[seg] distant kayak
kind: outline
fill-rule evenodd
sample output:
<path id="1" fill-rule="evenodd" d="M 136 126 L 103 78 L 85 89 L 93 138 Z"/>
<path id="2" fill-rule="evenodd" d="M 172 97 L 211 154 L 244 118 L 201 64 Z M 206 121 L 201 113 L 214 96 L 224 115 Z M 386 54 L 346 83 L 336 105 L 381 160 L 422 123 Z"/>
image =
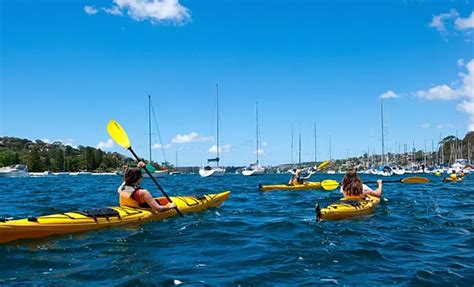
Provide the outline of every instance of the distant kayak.
<path id="1" fill-rule="evenodd" d="M 6 242 L 19 239 L 44 237 L 55 234 L 65 234 L 98 229 L 110 226 L 115 226 L 133 223 L 144 222 L 151 220 L 162 220 L 176 215 L 177 213 L 175 209 L 160 213 L 154 213 L 149 209 L 145 209 L 120 206 L 110 207 L 92 209 L 81 211 L 74 211 L 57 214 L 14 220 L 0 220 L 0 243 Z M 187 213 L 200 212 L 210 208 L 218 207 L 225 201 L 230 194 L 230 190 L 217 194 L 209 194 L 201 196 L 181 196 L 171 197 L 171 199 L 182 213 Z M 164 197 L 155 198 L 162 205 L 166 205 L 169 201 Z"/>
<path id="2" fill-rule="evenodd" d="M 373 212 L 380 202 L 380 198 L 368 195 L 365 200 L 341 199 L 340 201 L 331 204 L 321 209 L 317 203 L 316 210 L 316 216 L 318 220 L 334 220 L 369 214 Z"/>
<path id="3" fill-rule="evenodd" d="M 456 182 L 463 181 L 464 178 L 462 177 L 460 178 L 455 179 L 451 178 L 445 178 L 444 177 L 443 182 L 447 183 L 452 182 Z"/>
<path id="4" fill-rule="evenodd" d="M 271 185 L 265 185 L 259 184 L 259 189 L 260 191 L 281 190 L 303 190 L 320 189 L 321 187 L 321 182 L 305 182 L 304 184 L 294 185 L 283 184 Z"/>

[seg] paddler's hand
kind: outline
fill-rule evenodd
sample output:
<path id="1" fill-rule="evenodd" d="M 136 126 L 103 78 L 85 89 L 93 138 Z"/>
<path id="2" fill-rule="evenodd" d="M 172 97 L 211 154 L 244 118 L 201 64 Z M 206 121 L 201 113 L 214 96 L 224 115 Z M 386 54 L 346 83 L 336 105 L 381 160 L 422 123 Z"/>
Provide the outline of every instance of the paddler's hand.
<path id="1" fill-rule="evenodd" d="M 378 185 L 381 186 L 382 186 L 382 180 L 378 179 L 380 180 L 377 180 Z"/>
<path id="2" fill-rule="evenodd" d="M 137 167 L 140 168 L 144 168 L 146 165 L 143 161 L 139 161 L 137 164 Z"/>
<path id="3" fill-rule="evenodd" d="M 170 209 L 173 209 L 177 207 L 178 206 L 174 203 L 170 203 L 166 206 Z"/>

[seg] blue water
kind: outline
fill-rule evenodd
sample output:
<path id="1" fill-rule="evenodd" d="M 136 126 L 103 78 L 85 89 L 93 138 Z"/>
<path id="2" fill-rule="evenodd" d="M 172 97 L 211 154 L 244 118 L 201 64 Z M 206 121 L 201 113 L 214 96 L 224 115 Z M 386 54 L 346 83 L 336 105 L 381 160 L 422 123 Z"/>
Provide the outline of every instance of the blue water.
<path id="1" fill-rule="evenodd" d="M 204 212 L 136 226 L 117 227 L 82 233 L 0 244 L 0 285 L 78 285 L 91 284 L 134 286 L 153 284 L 157 285 L 206 286 L 241 286 L 308 285 L 448 285 L 471 286 L 474 282 L 474 176 L 468 176 L 464 182 L 444 184 L 436 177 L 430 177 L 432 183 L 416 185 L 393 183 L 385 185 L 383 200 L 373 215 L 348 220 L 315 222 L 314 206 L 317 201 L 324 205 L 341 197 L 336 191 L 274 191 L 263 193 L 258 191 L 258 183 L 280 183 L 288 180 L 288 175 L 267 175 L 255 178 L 238 175 L 228 175 L 222 178 L 201 178 L 195 175 L 178 175 L 159 180 L 163 187 L 172 195 L 203 194 L 231 190 L 232 194 L 221 207 Z M 120 183 L 120 178 L 115 176 L 87 176 L 83 177 L 59 177 L 0 179 L 0 217 L 20 218 L 117 204 L 116 188 Z M 316 175 L 313 180 L 332 178 L 340 180 L 340 176 Z M 148 182 L 144 185 L 158 197 L 159 191 Z"/>

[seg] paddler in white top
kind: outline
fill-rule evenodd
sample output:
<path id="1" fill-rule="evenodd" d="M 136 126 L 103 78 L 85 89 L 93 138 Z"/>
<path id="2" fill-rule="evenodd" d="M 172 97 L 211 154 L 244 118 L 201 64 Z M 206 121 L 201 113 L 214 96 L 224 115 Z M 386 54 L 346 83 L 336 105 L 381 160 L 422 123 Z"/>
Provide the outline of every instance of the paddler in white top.
<path id="1" fill-rule="evenodd" d="M 365 199 L 367 195 L 371 195 L 380 198 L 382 194 L 382 180 L 377 180 L 378 187 L 375 191 L 363 183 L 355 170 L 348 170 L 342 182 L 340 190 L 344 195 L 345 198 L 358 198 Z"/>

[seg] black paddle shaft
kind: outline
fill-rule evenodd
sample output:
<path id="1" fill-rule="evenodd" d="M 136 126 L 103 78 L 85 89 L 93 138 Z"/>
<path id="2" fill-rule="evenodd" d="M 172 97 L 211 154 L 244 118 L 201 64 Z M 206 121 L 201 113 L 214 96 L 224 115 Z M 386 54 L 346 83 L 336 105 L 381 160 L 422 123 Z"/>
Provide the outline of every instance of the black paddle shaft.
<path id="1" fill-rule="evenodd" d="M 393 180 L 383 181 L 383 183 L 391 183 L 398 182 L 402 182 L 402 179 L 398 179 L 400 180 Z M 370 184 L 377 183 L 377 181 L 367 181 L 369 182 L 364 182 L 364 184 Z"/>
<path id="2" fill-rule="evenodd" d="M 146 167 L 145 165 L 144 169 L 161 192 L 167 198 L 170 203 L 172 203 L 172 201 L 171 199 L 164 190 L 159 184 Z M 129 149 L 137 161 L 140 161 L 140 159 L 136 154 L 131 147 Z M 183 215 L 176 206 L 175 209 L 179 215 L 183 217 Z"/>

